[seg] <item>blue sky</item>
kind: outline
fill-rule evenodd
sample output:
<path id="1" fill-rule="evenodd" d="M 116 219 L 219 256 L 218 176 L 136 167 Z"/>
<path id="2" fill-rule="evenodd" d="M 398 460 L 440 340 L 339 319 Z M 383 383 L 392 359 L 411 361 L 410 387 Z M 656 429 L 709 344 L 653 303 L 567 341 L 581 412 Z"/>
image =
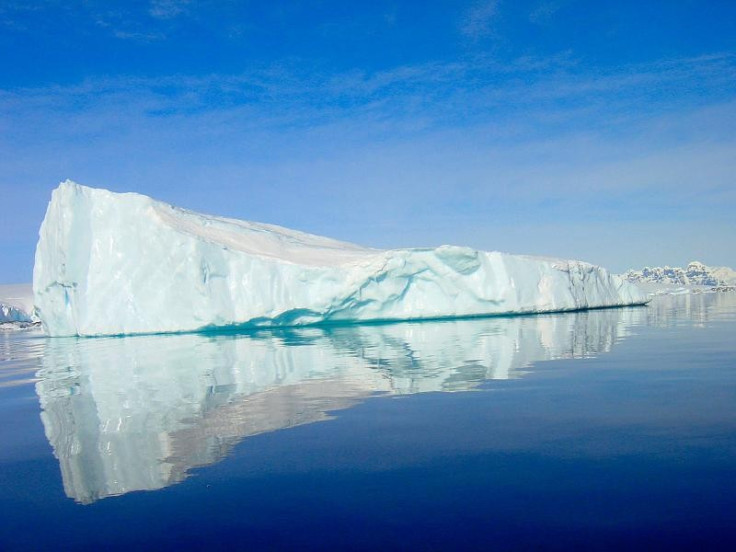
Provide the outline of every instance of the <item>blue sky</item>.
<path id="1" fill-rule="evenodd" d="M 429 246 L 450 243 L 511 252 L 580 258 L 620 271 L 645 265 L 680 265 L 696 258 L 708 264 L 736 266 L 736 1 L 458 1 L 284 2 L 168 0 L 130 1 L 1 1 L 0 12 L 0 282 L 30 281 L 37 233 L 52 189 L 66 177 L 90 186 L 138 192 L 199 211 L 273 223 L 377 247 Z"/>

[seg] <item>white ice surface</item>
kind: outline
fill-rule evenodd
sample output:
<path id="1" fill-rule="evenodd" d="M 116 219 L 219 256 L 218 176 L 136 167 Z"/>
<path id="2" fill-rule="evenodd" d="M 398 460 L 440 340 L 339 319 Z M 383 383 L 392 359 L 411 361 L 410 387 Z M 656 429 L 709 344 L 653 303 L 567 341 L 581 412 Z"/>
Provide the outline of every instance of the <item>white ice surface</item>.
<path id="1" fill-rule="evenodd" d="M 53 193 L 40 233 L 34 270 L 35 307 L 49 336 L 83 336 L 190 331 L 236 326 L 286 326 L 345 321 L 398 320 L 559 311 L 637 304 L 647 300 L 638 288 L 600 268 L 584 262 L 527 257 L 453 246 L 410 249 L 376 250 L 271 225 L 208 216 L 177 208 L 138 194 L 118 194 L 65 181 Z"/>

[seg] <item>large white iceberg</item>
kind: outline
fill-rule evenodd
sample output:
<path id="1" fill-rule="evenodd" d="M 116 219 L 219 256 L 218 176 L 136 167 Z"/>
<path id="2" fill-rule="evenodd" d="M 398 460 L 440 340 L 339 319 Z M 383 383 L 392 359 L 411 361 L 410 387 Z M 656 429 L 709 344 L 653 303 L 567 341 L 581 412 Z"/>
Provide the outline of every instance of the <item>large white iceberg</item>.
<path id="1" fill-rule="evenodd" d="M 640 304 L 647 298 L 633 285 L 599 267 L 583 262 L 519 256 L 452 246 L 388 250 L 372 249 L 271 225 L 197 214 L 134 193 L 118 194 L 65 181 L 54 192 L 40 231 L 34 270 L 34 305 L 47 333 L 53 336 L 84 336 L 193 331 L 232 327 L 286 326 L 353 321 L 380 321 L 559 311 Z"/>

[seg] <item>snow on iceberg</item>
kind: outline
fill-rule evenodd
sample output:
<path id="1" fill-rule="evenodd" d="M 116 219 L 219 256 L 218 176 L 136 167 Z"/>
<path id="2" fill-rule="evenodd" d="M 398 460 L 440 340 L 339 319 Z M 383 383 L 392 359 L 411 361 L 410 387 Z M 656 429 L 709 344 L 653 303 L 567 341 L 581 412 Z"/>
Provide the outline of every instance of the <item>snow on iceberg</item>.
<path id="1" fill-rule="evenodd" d="M 52 336 L 85 336 L 197 331 L 217 328 L 303 325 L 336 322 L 423 319 L 575 310 L 589 308 L 643 304 L 647 298 L 633 285 L 587 262 L 534 258 L 453 246 L 389 250 L 372 249 L 271 225 L 197 214 L 133 193 L 121 194 L 85 187 L 66 180 L 54 191 L 40 230 L 34 269 L 35 307 L 47 333 Z"/>

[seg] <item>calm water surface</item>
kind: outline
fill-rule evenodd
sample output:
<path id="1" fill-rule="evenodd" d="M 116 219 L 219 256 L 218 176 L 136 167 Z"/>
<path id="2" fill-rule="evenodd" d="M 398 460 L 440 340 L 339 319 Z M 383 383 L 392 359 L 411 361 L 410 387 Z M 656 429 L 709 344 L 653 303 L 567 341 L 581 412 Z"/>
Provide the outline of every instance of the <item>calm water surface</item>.
<path id="1" fill-rule="evenodd" d="M 0 550 L 150 549 L 437 550 L 460 549 L 736 549 L 736 293 L 658 298 L 648 307 L 538 316 L 228 334 L 86 339 L 48 339 L 36 332 L 0 332 Z"/>

